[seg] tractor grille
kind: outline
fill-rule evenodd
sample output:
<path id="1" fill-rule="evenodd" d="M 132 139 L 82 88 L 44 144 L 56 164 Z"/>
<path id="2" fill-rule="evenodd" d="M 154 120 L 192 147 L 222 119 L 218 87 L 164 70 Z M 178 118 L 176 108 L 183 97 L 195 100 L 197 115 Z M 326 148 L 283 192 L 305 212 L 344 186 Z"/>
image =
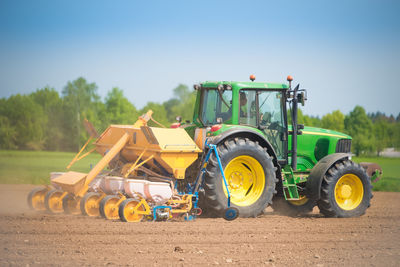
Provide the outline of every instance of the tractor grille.
<path id="1" fill-rule="evenodd" d="M 351 139 L 339 139 L 336 146 L 336 153 L 350 153 L 351 149 Z"/>

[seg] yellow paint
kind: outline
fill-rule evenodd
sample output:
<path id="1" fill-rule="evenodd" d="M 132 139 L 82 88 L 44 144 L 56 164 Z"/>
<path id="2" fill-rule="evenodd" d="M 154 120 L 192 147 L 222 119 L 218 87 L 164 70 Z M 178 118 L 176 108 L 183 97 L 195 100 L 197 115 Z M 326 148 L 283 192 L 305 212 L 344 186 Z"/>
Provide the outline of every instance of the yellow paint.
<path id="1" fill-rule="evenodd" d="M 192 208 L 192 196 L 194 195 L 188 194 L 187 195 L 183 195 L 181 200 L 177 199 L 172 199 L 167 202 L 167 204 L 173 206 L 178 206 L 171 210 L 171 213 L 185 213 L 189 212 Z"/>
<path id="2" fill-rule="evenodd" d="M 99 209 L 99 205 L 100 201 L 107 195 L 104 193 L 100 194 L 102 195 L 93 195 L 89 198 L 87 198 L 85 203 L 84 204 L 84 208 L 88 216 L 99 216 L 100 214 Z"/>
<path id="3" fill-rule="evenodd" d="M 140 201 L 134 200 L 129 201 L 124 207 L 123 210 L 123 215 L 126 221 L 129 222 L 138 222 L 142 220 L 145 214 L 146 215 L 151 215 L 151 209 L 149 205 L 143 197 Z"/>
<path id="4" fill-rule="evenodd" d="M 329 136 L 343 138 L 347 139 L 348 137 L 346 136 L 334 134 L 327 133 L 315 132 L 302 131 L 303 134 L 316 135 Z"/>
<path id="5" fill-rule="evenodd" d="M 53 192 L 48 199 L 48 205 L 50 209 L 51 212 L 56 213 L 60 213 L 64 212 L 63 208 L 62 203 L 63 198 L 69 193 L 67 192 L 55 191 L 57 192 Z"/>
<path id="6" fill-rule="evenodd" d="M 298 200 L 288 200 L 292 205 L 299 206 L 305 205 L 309 200 L 306 196 L 302 195 L 300 195 Z"/>
<path id="7" fill-rule="evenodd" d="M 119 206 L 126 198 L 124 195 L 120 194 L 117 196 L 108 200 L 105 204 L 104 207 L 104 214 L 107 220 L 108 219 L 117 219 L 119 218 L 119 214 L 118 212 Z"/>
<path id="8" fill-rule="evenodd" d="M 46 195 L 49 190 L 46 188 L 44 188 L 44 189 L 33 194 L 30 200 L 33 209 L 38 211 L 42 211 L 46 210 L 44 203 L 44 200 Z"/>
<path id="9" fill-rule="evenodd" d="M 185 170 L 198 158 L 198 154 L 202 151 L 190 137 L 183 128 L 172 129 L 151 127 L 133 128 L 135 127 L 127 125 L 111 125 L 101 136 L 96 143 L 97 151 L 103 154 L 113 146 L 123 134 L 128 133 L 130 137 L 126 145 L 120 149 L 123 157 L 131 163 L 138 162 L 138 158 L 148 158 L 154 156 L 153 160 L 150 160 L 145 164 L 158 170 L 158 164 L 160 165 L 177 179 L 185 179 Z M 135 168 L 135 163 L 130 167 Z"/>
<path id="10" fill-rule="evenodd" d="M 96 149 L 94 148 L 92 149 L 88 152 L 81 156 L 79 155 L 82 153 L 89 143 L 93 138 L 94 137 L 90 136 L 86 143 L 84 145 L 81 149 L 76 155 L 73 159 L 68 165 L 66 168 L 68 169 L 76 162 L 85 157 L 91 153 Z"/>
<path id="11" fill-rule="evenodd" d="M 352 210 L 358 207 L 362 201 L 364 193 L 363 185 L 359 177 L 354 174 L 345 174 L 338 180 L 335 186 L 335 200 L 339 207 L 344 210 Z"/>
<path id="12" fill-rule="evenodd" d="M 230 161 L 225 168 L 224 172 L 228 185 L 229 190 L 231 197 L 231 202 L 238 206 L 248 206 L 254 204 L 261 196 L 264 190 L 265 186 L 265 174 L 262 166 L 255 158 L 246 155 L 242 155 L 235 158 Z M 226 197 L 227 195 L 224 183 L 225 182 L 221 181 Z"/>

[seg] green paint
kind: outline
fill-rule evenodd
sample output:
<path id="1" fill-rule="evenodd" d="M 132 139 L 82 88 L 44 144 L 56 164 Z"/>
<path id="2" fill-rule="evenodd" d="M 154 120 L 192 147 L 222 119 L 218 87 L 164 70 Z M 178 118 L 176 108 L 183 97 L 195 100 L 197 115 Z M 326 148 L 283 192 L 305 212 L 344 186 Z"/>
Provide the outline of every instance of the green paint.
<path id="1" fill-rule="evenodd" d="M 207 136 L 211 137 L 220 135 L 226 131 L 235 128 L 250 129 L 263 136 L 273 147 L 279 160 L 287 160 L 286 166 L 282 166 L 282 174 L 285 178 L 283 182 L 285 198 L 294 200 L 300 198 L 297 188 L 298 184 L 304 184 L 307 180 L 307 176 L 311 170 L 320 159 L 329 154 L 335 153 L 337 142 L 341 139 L 352 139 L 348 135 L 335 131 L 311 127 L 306 127 L 302 130 L 302 134 L 298 136 L 297 155 L 297 171 L 293 172 L 290 166 L 291 160 L 291 142 L 292 136 L 287 133 L 293 129 L 284 119 L 284 115 L 287 111 L 286 95 L 289 88 L 286 84 L 276 83 L 252 82 L 207 81 L 201 84 L 201 89 L 198 90 L 193 121 L 196 126 L 202 128 L 218 124 L 218 120 L 222 120 L 222 127 L 218 131 L 212 132 L 208 131 Z M 272 127 L 276 123 L 281 127 Z M 286 140 L 282 140 L 281 136 L 286 136 Z M 241 99 L 245 95 L 245 101 Z M 223 90 L 218 91 L 218 87 Z M 287 146 L 287 150 L 282 149 Z"/>

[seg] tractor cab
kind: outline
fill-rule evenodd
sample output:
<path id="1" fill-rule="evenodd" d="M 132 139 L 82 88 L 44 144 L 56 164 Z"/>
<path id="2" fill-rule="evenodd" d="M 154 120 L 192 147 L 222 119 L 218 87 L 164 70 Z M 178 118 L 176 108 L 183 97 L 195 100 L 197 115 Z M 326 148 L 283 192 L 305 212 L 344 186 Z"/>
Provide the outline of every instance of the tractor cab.
<path id="1" fill-rule="evenodd" d="M 206 82 L 195 88 L 199 88 L 198 97 L 200 100 L 197 121 L 204 127 L 222 124 L 226 127 L 238 126 L 249 127 L 262 135 L 267 137 L 279 159 L 287 159 L 287 140 L 288 132 L 286 112 L 286 96 L 288 88 L 286 84 L 259 83 L 252 82 Z M 212 135 L 219 134 L 214 132 Z"/>

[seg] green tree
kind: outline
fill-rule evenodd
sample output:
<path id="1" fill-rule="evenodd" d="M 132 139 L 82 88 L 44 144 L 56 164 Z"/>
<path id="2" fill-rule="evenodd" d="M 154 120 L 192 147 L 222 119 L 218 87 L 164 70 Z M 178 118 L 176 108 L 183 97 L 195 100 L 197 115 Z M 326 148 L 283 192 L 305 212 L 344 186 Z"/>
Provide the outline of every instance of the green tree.
<path id="1" fill-rule="evenodd" d="M 98 94 L 97 93 L 97 85 L 94 83 L 89 83 L 83 78 L 81 77 L 71 82 L 68 82 L 62 91 L 63 99 L 64 116 L 63 125 L 64 132 L 66 137 L 65 144 L 69 149 L 78 150 L 88 137 L 82 126 L 83 119 L 86 118 L 93 123 L 97 129 L 105 119 L 99 115 L 105 110 L 104 103 L 102 103 Z"/>
<path id="2" fill-rule="evenodd" d="M 186 85 L 181 84 L 173 90 L 175 98 L 176 99 L 178 100 L 178 104 L 172 106 L 169 115 L 169 121 L 172 122 L 175 120 L 176 116 L 181 116 L 183 121 L 189 120 L 190 121 L 192 120 L 193 116 L 194 109 L 196 97 L 196 93 L 195 92 L 190 90 Z"/>
<path id="3" fill-rule="evenodd" d="M 373 131 L 375 143 L 374 142 L 376 152 L 378 157 L 380 156 L 380 152 L 382 152 L 384 148 L 386 148 L 388 145 L 390 141 L 389 140 L 389 123 L 384 119 L 379 119 L 374 122 L 373 127 Z"/>
<path id="4" fill-rule="evenodd" d="M 110 123 L 117 124 L 131 124 L 135 123 L 138 118 L 139 114 L 137 110 L 134 105 L 130 103 L 128 99 L 123 95 L 123 91 L 115 87 L 108 94 L 105 100 L 105 105 L 108 118 Z"/>
<path id="5" fill-rule="evenodd" d="M 44 132 L 43 130 L 47 122 L 47 118 L 44 114 L 42 107 L 33 100 L 31 96 L 17 94 L 10 97 L 5 101 L 2 101 L 0 108 L 0 116 L 2 116 L 1 126 L 5 126 L 6 135 L 2 137 L 3 142 L 12 142 L 8 144 L 2 144 L 2 146 L 11 148 L 12 147 L 20 149 L 30 149 L 39 150 L 43 148 L 45 143 Z"/>
<path id="6" fill-rule="evenodd" d="M 180 101 L 179 100 L 175 98 L 172 98 L 167 101 L 163 103 L 163 105 L 165 109 L 167 114 L 167 118 L 169 122 L 174 122 L 176 118 L 178 115 L 175 110 L 175 107 L 180 105 Z"/>
<path id="7" fill-rule="evenodd" d="M 372 132 L 373 126 L 371 121 L 366 114 L 365 109 L 360 106 L 356 106 L 350 114 L 345 117 L 344 123 L 346 132 L 353 138 L 352 147 L 353 151 L 357 156 L 364 152 L 371 151 L 373 148 L 373 136 Z"/>
<path id="8" fill-rule="evenodd" d="M 395 145 L 393 145 L 396 149 L 400 149 L 400 122 L 397 122 L 397 123 L 393 125 L 392 129 L 393 129 L 392 131 L 394 132 L 393 137 L 393 144 Z"/>
<path id="9" fill-rule="evenodd" d="M 341 132 L 345 131 L 344 130 L 344 121 L 345 117 L 344 116 L 339 110 L 336 110 L 331 113 L 327 114 L 321 118 L 321 127 L 327 129 L 335 130 Z"/>
<path id="10" fill-rule="evenodd" d="M 30 96 L 35 102 L 41 106 L 46 117 L 46 124 L 43 130 L 44 134 L 44 143 L 43 148 L 47 150 L 60 150 L 64 147 L 62 146 L 65 137 L 63 131 L 63 123 L 62 125 L 63 117 L 63 110 L 62 106 L 63 102 L 58 93 L 54 88 L 45 87 L 45 88 L 36 90 L 34 93 L 30 94 Z"/>
<path id="11" fill-rule="evenodd" d="M 320 127 L 321 121 L 318 116 L 312 116 L 304 115 L 302 110 L 299 107 L 297 115 L 298 119 L 298 124 L 302 124 L 306 126 L 316 127 Z M 288 120 L 288 124 L 291 125 L 292 121 L 291 118 L 292 118 L 291 114 L 291 110 L 288 110 L 287 113 Z"/>
<path id="12" fill-rule="evenodd" d="M 12 126 L 9 120 L 6 116 L 0 115 L 0 149 L 15 149 L 17 148 L 16 143 L 16 138 L 17 134 L 16 129 L 14 126 Z"/>
<path id="13" fill-rule="evenodd" d="M 140 114 L 144 114 L 145 113 L 149 110 L 151 110 L 153 111 L 153 115 L 152 117 L 159 123 L 166 127 L 169 127 L 169 121 L 167 117 L 166 111 L 164 105 L 158 103 L 152 102 L 148 102 L 146 106 L 141 109 Z M 155 126 L 159 127 L 160 126 L 155 123 L 150 121 L 149 124 L 151 126 Z"/>

